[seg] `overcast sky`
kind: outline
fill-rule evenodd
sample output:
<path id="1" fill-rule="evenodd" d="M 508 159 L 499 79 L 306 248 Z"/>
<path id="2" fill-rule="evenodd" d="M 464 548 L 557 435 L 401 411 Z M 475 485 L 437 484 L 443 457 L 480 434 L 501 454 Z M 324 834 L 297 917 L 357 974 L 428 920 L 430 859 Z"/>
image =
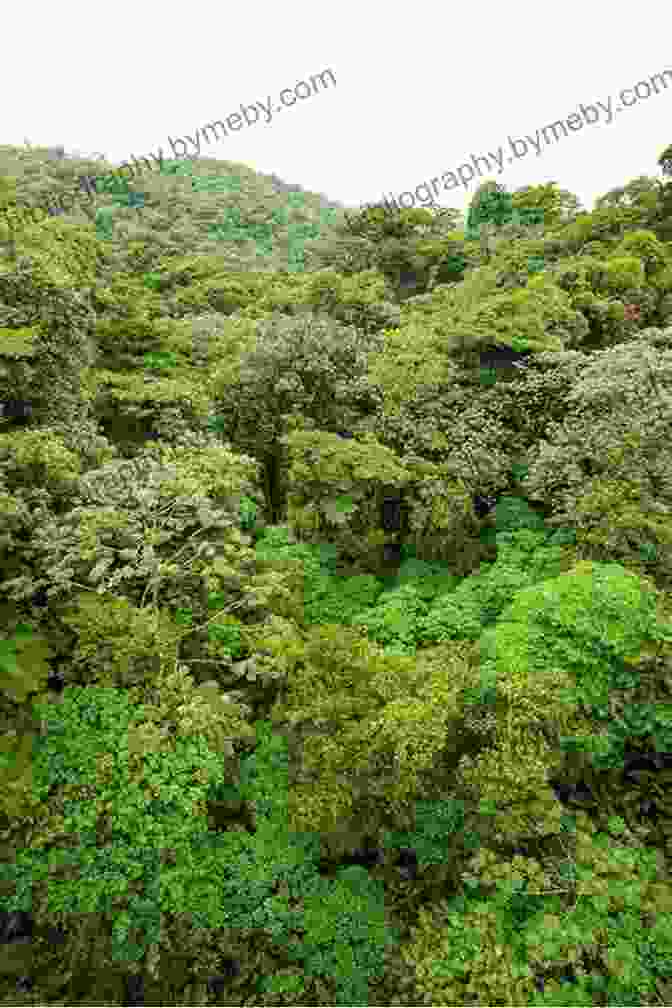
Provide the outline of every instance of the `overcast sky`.
<path id="1" fill-rule="evenodd" d="M 672 139 L 672 59 L 665 2 L 646 0 L 619 9 L 613 2 L 567 0 L 560 7 L 512 0 L 505 4 L 399 4 L 342 0 L 338 5 L 299 0 L 284 4 L 140 3 L 117 0 L 110 6 L 65 0 L 53 5 L 27 0 L 3 14 L 2 89 L 2 144 L 64 145 L 67 151 L 104 154 L 114 164 L 155 153 L 172 154 L 169 139 L 200 138 L 202 154 L 240 162 L 353 207 L 421 188 L 414 205 L 423 205 L 423 183 L 438 178 L 438 205 L 464 210 L 480 180 L 494 177 L 510 189 L 554 180 L 577 195 L 587 210 L 597 196 L 640 175 L 663 178 L 655 161 Z M 201 128 L 235 113 L 239 115 L 226 137 Z M 544 126 L 573 115 L 582 127 L 542 131 Z M 643 84 L 625 94 L 632 107 L 620 107 L 619 93 L 656 76 L 657 85 Z M 257 106 L 258 121 L 246 125 L 240 106 Z M 588 125 L 580 104 L 597 107 L 599 120 Z M 468 163 L 461 173 L 466 183 L 451 189 L 451 175 Z M 514 160 L 509 137 L 527 154 Z M 479 177 L 472 158 L 490 157 L 490 171 L 481 160 Z M 259 102 L 271 108 L 271 120 L 259 110 Z M 503 172 L 494 160 L 502 145 Z M 311 75 L 316 78 L 316 92 L 308 95 Z"/>

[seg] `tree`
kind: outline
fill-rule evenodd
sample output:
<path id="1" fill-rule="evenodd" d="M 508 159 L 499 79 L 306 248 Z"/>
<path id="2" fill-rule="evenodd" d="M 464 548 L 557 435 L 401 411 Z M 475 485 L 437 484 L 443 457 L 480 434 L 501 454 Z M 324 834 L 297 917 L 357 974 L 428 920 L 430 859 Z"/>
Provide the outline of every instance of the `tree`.
<path id="1" fill-rule="evenodd" d="M 367 351 L 380 348 L 381 341 L 373 336 L 364 337 L 361 331 L 319 314 L 287 318 L 277 314 L 259 323 L 255 345 L 243 354 L 239 379 L 216 390 L 218 413 L 236 449 L 252 455 L 261 463 L 269 518 L 275 523 L 286 515 L 287 454 L 280 441 L 286 432 L 290 414 L 297 413 L 312 421 L 322 430 L 352 429 L 376 408 L 377 397 L 365 376 Z"/>
<path id="2" fill-rule="evenodd" d="M 488 240 L 495 227 L 499 227 L 511 220 L 512 214 L 511 196 L 504 188 L 493 180 L 487 180 L 478 187 L 470 203 L 466 222 L 465 237 L 472 240 L 479 238 L 487 261 L 492 250 Z"/>
<path id="3" fill-rule="evenodd" d="M 546 429 L 546 441 L 531 450 L 529 471 L 523 483 L 526 498 L 554 507 L 548 525 L 567 524 L 576 529 L 578 547 L 592 559 L 622 563 L 629 569 L 649 574 L 667 591 L 672 581 L 672 565 L 670 561 L 672 495 L 666 474 L 670 472 L 670 425 L 672 421 L 672 398 L 669 393 L 672 353 L 668 347 L 657 348 L 643 338 L 598 351 L 583 363 L 577 363 L 567 405 L 571 407 L 560 424 L 551 422 Z"/>
<path id="4" fill-rule="evenodd" d="M 537 210 L 541 212 L 541 220 L 546 228 L 551 228 L 572 218 L 581 210 L 580 202 L 576 196 L 567 190 L 557 189 L 558 182 L 549 182 L 542 185 L 526 186 L 515 191 L 512 195 L 513 209 L 521 213 Z"/>
<path id="5" fill-rule="evenodd" d="M 434 284 L 447 281 L 451 273 L 460 274 L 460 269 L 452 267 L 448 261 L 458 250 L 448 236 L 458 214 L 454 209 L 436 215 L 426 208 L 403 209 L 396 211 L 379 206 L 372 206 L 347 215 L 332 240 L 321 240 L 311 250 L 319 265 L 332 267 L 348 275 L 374 268 L 382 272 L 401 300 L 415 293 L 423 293 Z"/>
<path id="6" fill-rule="evenodd" d="M 555 193 L 548 187 L 530 187 L 517 199 L 496 182 L 486 181 L 475 193 L 469 208 L 465 233 L 467 240 L 480 238 L 482 251 L 487 263 L 498 245 L 522 237 L 528 237 L 526 232 L 532 225 L 546 225 L 546 207 L 551 208 L 551 218 L 559 218 L 558 205 L 576 206 L 577 200 L 569 193 Z M 549 183 L 551 188 L 556 183 Z"/>
<path id="7" fill-rule="evenodd" d="M 666 218 L 661 203 L 661 197 L 665 187 L 659 180 L 646 176 L 639 176 L 622 187 L 616 188 L 596 199 L 593 213 L 611 211 L 620 213 L 624 230 L 643 228 L 653 228 Z"/>
<path id="8" fill-rule="evenodd" d="M 660 183 L 655 178 L 648 176 L 639 176 L 623 186 L 611 190 L 595 200 L 595 209 L 606 207 L 630 207 L 644 209 L 649 208 L 656 203 L 654 198 L 658 191 Z"/>

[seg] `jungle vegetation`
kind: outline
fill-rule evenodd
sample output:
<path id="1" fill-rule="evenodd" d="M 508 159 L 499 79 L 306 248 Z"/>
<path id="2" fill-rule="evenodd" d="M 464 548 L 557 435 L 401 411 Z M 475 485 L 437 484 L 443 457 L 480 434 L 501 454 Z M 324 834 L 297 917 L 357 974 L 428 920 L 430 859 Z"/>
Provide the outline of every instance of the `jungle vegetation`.
<path id="1" fill-rule="evenodd" d="M 125 179 L 102 159 L 4 145 L 0 161 L 0 1004 L 51 1005 L 658 1005 L 672 999 L 672 146 L 656 160 L 662 178 L 639 177 L 602 196 L 590 212 L 554 182 L 513 191 L 488 179 L 475 191 L 465 222 L 455 210 L 348 208 L 235 163 L 203 157 Z"/>

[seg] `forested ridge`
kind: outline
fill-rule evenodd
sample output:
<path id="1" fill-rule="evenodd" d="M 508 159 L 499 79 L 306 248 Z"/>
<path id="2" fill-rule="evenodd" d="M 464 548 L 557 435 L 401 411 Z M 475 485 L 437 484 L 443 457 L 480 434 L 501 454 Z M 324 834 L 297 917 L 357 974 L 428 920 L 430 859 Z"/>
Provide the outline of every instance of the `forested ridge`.
<path id="1" fill-rule="evenodd" d="M 514 190 L 487 179 L 474 193 L 465 221 L 453 210 L 345 206 L 228 160 L 173 161 L 128 179 L 103 160 L 50 148 L 2 147 L 0 158 L 0 1005 L 657 1005 L 672 1001 L 672 147 L 651 156 L 660 177 L 639 177 L 602 196 L 590 212 L 555 182 Z"/>

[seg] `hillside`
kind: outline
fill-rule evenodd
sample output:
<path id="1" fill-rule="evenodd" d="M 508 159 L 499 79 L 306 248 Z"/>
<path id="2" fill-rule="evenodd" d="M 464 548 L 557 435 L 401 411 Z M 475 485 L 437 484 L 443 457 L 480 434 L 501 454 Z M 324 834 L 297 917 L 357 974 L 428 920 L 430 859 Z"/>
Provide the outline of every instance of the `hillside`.
<path id="1" fill-rule="evenodd" d="M 476 190 L 465 222 L 456 211 L 351 209 L 241 164 L 206 157 L 128 176 L 96 157 L 0 146 L 0 777 L 0 1005 L 399 1005 L 403 1004 L 656 1005 L 672 1001 L 672 315 L 672 147 L 657 158 L 663 178 L 639 177 L 604 195 L 589 213 L 554 183 L 511 191 L 487 180 Z"/>

